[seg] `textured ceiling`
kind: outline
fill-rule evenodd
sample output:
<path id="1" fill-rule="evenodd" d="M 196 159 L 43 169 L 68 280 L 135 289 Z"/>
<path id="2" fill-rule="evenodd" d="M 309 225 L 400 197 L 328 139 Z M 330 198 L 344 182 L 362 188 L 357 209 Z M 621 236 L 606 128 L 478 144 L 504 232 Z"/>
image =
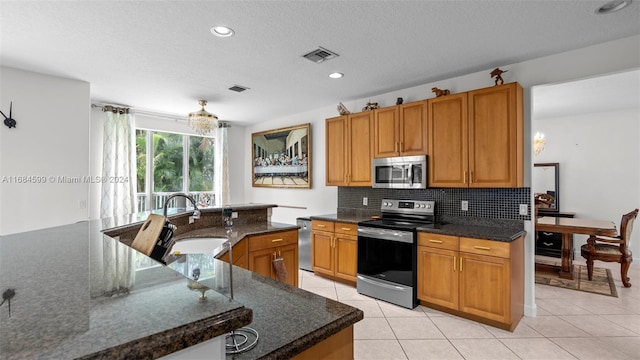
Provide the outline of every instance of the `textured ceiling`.
<path id="1" fill-rule="evenodd" d="M 207 109 L 232 122 L 253 123 L 382 93 L 466 74 L 634 35 L 640 34 L 640 1 L 635 1 L 626 10 L 607 15 L 595 15 L 594 11 L 607 1 L 485 1 L 117 1 L 0 1 L 0 60 L 2 65 L 91 82 L 92 101 L 118 104 L 165 113 L 182 115 L 198 109 L 197 99 L 209 100 Z M 339 54 L 337 58 L 316 65 L 300 56 L 319 47 L 325 47 Z M 228 25 L 236 31 L 235 37 L 223 39 L 212 36 L 209 30 L 214 25 Z M 251 90 L 239 93 L 226 90 L 237 83 Z M 344 72 L 345 78 L 330 80 L 327 75 L 334 71 Z"/>

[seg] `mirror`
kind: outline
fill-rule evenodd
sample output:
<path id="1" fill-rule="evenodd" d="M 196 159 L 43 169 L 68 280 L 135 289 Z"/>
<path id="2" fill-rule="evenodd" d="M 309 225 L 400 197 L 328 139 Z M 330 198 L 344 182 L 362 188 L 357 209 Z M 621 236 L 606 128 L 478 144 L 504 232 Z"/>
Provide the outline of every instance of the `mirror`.
<path id="1" fill-rule="evenodd" d="M 559 212 L 559 163 L 535 163 L 532 175 L 532 190 L 534 193 L 534 201 L 539 213 L 548 212 Z"/>

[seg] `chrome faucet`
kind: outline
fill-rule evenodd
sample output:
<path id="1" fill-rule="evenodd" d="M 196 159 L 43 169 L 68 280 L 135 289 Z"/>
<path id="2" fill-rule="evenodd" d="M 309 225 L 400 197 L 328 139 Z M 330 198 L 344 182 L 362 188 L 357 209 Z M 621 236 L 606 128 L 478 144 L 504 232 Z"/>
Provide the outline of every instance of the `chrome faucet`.
<path id="1" fill-rule="evenodd" d="M 167 211 L 168 205 L 171 199 L 175 197 L 183 197 L 189 200 L 192 204 L 195 210 L 194 209 L 193 215 L 189 218 L 192 219 L 199 219 L 201 214 L 201 213 L 197 206 L 197 203 L 193 197 L 187 194 L 183 193 L 177 193 L 170 195 L 165 201 L 163 207 L 163 214 L 166 219 L 167 215 Z"/>

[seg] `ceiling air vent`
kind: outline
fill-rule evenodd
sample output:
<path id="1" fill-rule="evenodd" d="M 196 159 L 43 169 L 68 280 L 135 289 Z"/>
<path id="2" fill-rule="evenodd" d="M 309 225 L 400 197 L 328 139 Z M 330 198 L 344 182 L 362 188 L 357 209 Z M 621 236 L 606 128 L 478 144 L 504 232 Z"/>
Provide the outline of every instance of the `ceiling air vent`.
<path id="1" fill-rule="evenodd" d="M 305 58 L 315 63 L 319 63 L 336 57 L 340 55 L 324 48 L 320 47 L 319 48 L 308 53 L 302 56 Z"/>
<path id="2" fill-rule="evenodd" d="M 229 90 L 237 92 L 242 92 L 249 89 L 250 88 L 238 85 L 233 85 L 233 86 L 229 88 Z"/>

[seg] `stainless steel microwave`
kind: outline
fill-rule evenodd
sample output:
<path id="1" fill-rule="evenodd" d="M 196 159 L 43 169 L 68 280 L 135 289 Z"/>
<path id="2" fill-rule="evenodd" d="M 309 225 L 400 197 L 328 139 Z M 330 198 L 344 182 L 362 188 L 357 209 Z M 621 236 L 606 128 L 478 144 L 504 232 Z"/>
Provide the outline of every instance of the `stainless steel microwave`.
<path id="1" fill-rule="evenodd" d="M 372 162 L 372 188 L 378 188 L 418 189 L 423 189 L 427 187 L 427 159 L 426 155 L 419 155 L 415 156 L 394 157 L 384 158 L 375 158 Z"/>

